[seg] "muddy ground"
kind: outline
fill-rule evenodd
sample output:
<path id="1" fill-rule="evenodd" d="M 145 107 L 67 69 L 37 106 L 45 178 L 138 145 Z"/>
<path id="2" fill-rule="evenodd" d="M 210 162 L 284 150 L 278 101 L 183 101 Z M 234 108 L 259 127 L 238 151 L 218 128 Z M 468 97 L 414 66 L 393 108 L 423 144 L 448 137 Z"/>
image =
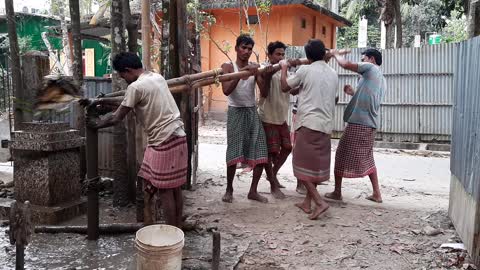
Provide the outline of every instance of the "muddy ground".
<path id="1" fill-rule="evenodd" d="M 279 174 L 279 179 L 285 186 L 286 200 L 276 200 L 269 195 L 267 182 L 264 178 L 259 185 L 259 191 L 270 199 L 268 205 L 246 200 L 251 173 L 239 173 L 234 184 L 234 202 L 230 205 L 220 201 L 226 186 L 224 157 L 225 149 L 225 125 L 219 121 L 200 128 L 201 139 L 198 179 L 195 191 L 185 191 L 185 208 L 190 220 L 198 222 L 198 229 L 187 233 L 183 259 L 184 269 L 210 269 L 211 247 L 211 237 L 209 229 L 216 228 L 222 235 L 222 269 L 473 269 L 465 251 L 439 248 L 441 244 L 449 242 L 461 242 L 447 215 L 450 174 L 448 153 L 421 151 L 409 151 L 376 149 L 375 154 L 383 194 L 384 204 L 377 204 L 364 199 L 371 192 L 368 179 L 349 179 L 344 182 L 344 202 L 332 202 L 327 214 L 314 222 L 292 205 L 303 198 L 294 191 L 295 183 L 289 158 Z M 36 234 L 26 252 L 27 269 L 134 269 L 135 260 L 134 235 L 104 236 L 97 242 L 88 242 L 83 235 L 67 234 L 48 235 Z M 103 222 L 135 222 L 135 207 L 111 208 L 111 195 L 103 192 L 101 218 Z M 0 269 L 12 269 L 14 265 L 14 250 L 8 243 L 2 227 L 0 233 Z M 333 190 L 332 181 L 318 187 L 321 194 Z M 85 224 L 86 220 L 84 216 L 71 221 L 66 224 Z"/>

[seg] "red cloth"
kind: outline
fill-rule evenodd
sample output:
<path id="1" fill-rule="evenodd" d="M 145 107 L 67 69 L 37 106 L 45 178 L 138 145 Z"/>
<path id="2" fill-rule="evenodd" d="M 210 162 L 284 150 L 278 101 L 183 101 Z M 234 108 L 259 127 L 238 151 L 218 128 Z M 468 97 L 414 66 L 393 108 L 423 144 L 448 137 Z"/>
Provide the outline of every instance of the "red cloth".
<path id="1" fill-rule="evenodd" d="M 373 146 L 375 138 L 375 134 L 376 130 L 373 128 L 356 124 L 348 124 L 340 140 L 336 151 L 334 172 L 336 176 L 340 176 L 346 178 L 360 178 L 376 172 L 376 168 L 373 153 Z"/>
<path id="2" fill-rule="evenodd" d="M 330 176 L 331 148 L 331 135 L 322 132 L 309 129 L 305 127 L 301 127 L 297 131 L 296 145 L 293 151 L 293 168 L 294 176 L 300 180 L 309 182 L 318 183 L 329 180 Z"/>
<path id="3" fill-rule="evenodd" d="M 266 137 L 267 145 L 268 149 L 268 153 L 279 154 L 281 149 L 282 148 L 286 148 L 290 149 L 292 148 L 290 140 L 290 132 L 287 123 L 281 125 L 277 125 L 263 122 L 263 125 Z"/>
<path id="4" fill-rule="evenodd" d="M 157 146 L 148 146 L 146 150 L 145 149 L 144 159 L 138 175 L 140 177 L 151 183 L 152 186 L 159 189 L 165 189 L 176 188 L 186 183 L 188 162 L 188 154 L 186 137 L 171 136 L 168 140 Z"/>

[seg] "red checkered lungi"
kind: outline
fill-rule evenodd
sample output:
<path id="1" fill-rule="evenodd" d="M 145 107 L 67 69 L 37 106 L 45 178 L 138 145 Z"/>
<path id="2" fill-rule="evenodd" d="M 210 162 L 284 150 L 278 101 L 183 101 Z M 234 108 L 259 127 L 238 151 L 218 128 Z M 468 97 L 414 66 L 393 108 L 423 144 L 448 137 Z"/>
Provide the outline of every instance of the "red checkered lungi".
<path id="1" fill-rule="evenodd" d="M 334 171 L 336 176 L 347 178 L 360 178 L 376 172 L 376 168 L 373 153 L 373 146 L 375 138 L 375 129 L 367 126 L 349 123 L 345 129 L 336 151 Z"/>
<path id="2" fill-rule="evenodd" d="M 145 151 L 143 163 L 138 174 L 138 176 L 146 180 L 154 187 L 160 189 L 167 189 L 180 187 L 182 185 L 186 182 L 187 174 L 188 154 L 186 137 L 171 136 L 169 139 L 159 145 L 153 146 L 148 146 Z M 149 187 L 148 183 L 145 187 Z"/>
<path id="3" fill-rule="evenodd" d="M 290 140 L 290 132 L 288 126 L 286 122 L 281 125 L 272 124 L 264 122 L 262 122 L 264 129 L 266 137 L 267 145 L 268 149 L 268 153 L 279 154 L 282 148 L 286 148 L 290 149 L 292 148 Z"/>

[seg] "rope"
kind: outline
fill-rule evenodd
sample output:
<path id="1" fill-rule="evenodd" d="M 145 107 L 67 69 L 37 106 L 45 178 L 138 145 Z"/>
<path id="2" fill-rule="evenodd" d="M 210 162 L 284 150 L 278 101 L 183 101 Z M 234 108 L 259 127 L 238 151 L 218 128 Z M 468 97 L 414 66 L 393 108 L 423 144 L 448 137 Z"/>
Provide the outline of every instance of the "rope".
<path id="1" fill-rule="evenodd" d="M 215 72 L 214 77 L 214 82 L 217 87 L 220 85 L 219 77 L 220 73 L 219 75 L 219 71 L 218 69 L 214 69 L 214 74 Z"/>

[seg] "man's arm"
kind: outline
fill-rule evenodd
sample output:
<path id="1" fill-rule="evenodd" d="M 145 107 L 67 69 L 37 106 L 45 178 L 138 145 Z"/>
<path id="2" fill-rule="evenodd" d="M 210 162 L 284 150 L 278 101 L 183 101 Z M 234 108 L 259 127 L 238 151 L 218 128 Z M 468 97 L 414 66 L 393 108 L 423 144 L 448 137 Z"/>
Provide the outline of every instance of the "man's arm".
<path id="1" fill-rule="evenodd" d="M 272 65 L 270 65 L 265 67 L 265 71 L 261 74 L 256 76 L 257 84 L 260 90 L 260 93 L 261 97 L 266 98 L 268 95 L 270 90 L 271 82 L 273 74 L 273 69 Z"/>
<path id="2" fill-rule="evenodd" d="M 88 124 L 88 126 L 94 128 L 98 129 L 107 127 L 115 125 L 121 122 L 130 111 L 131 109 L 132 108 L 121 105 L 120 105 L 116 111 L 103 119 L 100 119 L 96 121 L 92 119 L 89 119 Z"/>
<path id="3" fill-rule="evenodd" d="M 281 88 L 283 92 L 287 92 L 291 90 L 291 88 L 288 84 L 287 82 L 287 78 L 288 74 L 287 75 L 288 69 L 288 62 L 284 60 L 283 60 L 279 62 L 279 63 L 281 67 Z"/>
<path id="4" fill-rule="evenodd" d="M 235 80 L 226 81 L 222 82 L 222 89 L 225 96 L 229 96 L 237 86 L 238 83 L 240 79 L 233 79 Z M 228 63 L 224 63 L 221 67 L 223 71 L 224 74 L 232 73 L 234 72 L 233 65 L 234 64 Z"/>
<path id="5" fill-rule="evenodd" d="M 348 70 L 359 73 L 358 72 L 358 64 L 354 62 L 352 62 L 346 59 L 342 56 L 337 53 L 339 52 L 334 52 L 333 55 L 336 60 L 341 67 Z"/>
<path id="6" fill-rule="evenodd" d="M 118 91 L 107 94 L 101 94 L 98 96 L 97 96 L 98 98 L 107 97 L 117 97 L 124 96 L 126 92 L 126 90 L 120 90 L 122 91 Z"/>
<path id="7" fill-rule="evenodd" d="M 298 95 L 301 88 L 299 85 L 298 87 L 291 89 L 290 92 L 291 95 Z"/>

